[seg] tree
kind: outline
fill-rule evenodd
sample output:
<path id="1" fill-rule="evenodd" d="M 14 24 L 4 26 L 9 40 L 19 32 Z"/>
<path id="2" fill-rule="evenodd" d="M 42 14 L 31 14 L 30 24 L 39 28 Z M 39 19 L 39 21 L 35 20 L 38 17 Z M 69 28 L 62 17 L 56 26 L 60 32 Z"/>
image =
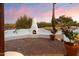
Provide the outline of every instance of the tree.
<path id="1" fill-rule="evenodd" d="M 28 18 L 28 17 L 24 15 L 23 17 L 18 18 L 18 20 L 16 22 L 16 29 L 26 28 L 30 28 L 32 23 L 32 18 Z"/>
<path id="2" fill-rule="evenodd" d="M 78 28 L 79 27 L 79 23 L 77 23 Z"/>
<path id="3" fill-rule="evenodd" d="M 51 27 L 51 23 L 43 22 L 39 22 L 41 23 L 37 23 L 37 24 L 39 28 L 44 27 Z"/>
<path id="4" fill-rule="evenodd" d="M 10 24 L 4 24 L 4 30 L 6 30 L 10 28 L 9 25 Z"/>
<path id="5" fill-rule="evenodd" d="M 15 28 L 15 24 L 4 24 L 4 30 L 13 29 Z"/>
<path id="6" fill-rule="evenodd" d="M 72 21 L 74 20 L 70 17 L 63 15 L 59 17 L 60 24 L 61 23 L 62 23 L 66 26 L 77 26 L 77 22 L 76 21 Z"/>

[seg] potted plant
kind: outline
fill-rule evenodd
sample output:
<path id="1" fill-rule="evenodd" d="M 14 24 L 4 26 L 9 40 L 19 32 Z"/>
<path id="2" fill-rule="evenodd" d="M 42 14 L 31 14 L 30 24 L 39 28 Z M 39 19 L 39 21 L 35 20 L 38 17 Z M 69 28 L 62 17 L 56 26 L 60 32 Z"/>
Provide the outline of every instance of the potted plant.
<path id="1" fill-rule="evenodd" d="M 70 56 L 75 56 L 77 53 L 77 51 L 79 47 L 79 45 L 78 45 L 74 43 L 76 35 L 78 35 L 78 33 L 73 33 L 73 31 L 66 30 L 64 31 L 63 31 L 65 35 L 69 38 L 70 42 L 64 42 L 67 52 L 67 55 Z"/>

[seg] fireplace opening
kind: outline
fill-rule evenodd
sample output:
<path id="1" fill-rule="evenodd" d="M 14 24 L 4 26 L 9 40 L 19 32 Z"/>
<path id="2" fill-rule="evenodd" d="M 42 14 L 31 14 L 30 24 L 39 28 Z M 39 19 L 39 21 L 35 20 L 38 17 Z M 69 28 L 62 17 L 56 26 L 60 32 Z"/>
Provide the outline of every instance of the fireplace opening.
<path id="1" fill-rule="evenodd" d="M 36 34 L 36 30 L 33 30 L 33 34 Z"/>

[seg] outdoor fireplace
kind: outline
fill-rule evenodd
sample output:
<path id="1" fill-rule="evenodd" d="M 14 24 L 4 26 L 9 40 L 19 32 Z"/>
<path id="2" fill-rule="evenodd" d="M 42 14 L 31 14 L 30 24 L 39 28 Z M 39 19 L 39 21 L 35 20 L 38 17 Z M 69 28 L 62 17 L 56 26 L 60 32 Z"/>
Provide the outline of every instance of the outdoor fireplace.
<path id="1" fill-rule="evenodd" d="M 38 34 L 38 28 L 36 19 L 34 18 L 32 21 L 31 29 L 31 33 L 34 34 Z"/>

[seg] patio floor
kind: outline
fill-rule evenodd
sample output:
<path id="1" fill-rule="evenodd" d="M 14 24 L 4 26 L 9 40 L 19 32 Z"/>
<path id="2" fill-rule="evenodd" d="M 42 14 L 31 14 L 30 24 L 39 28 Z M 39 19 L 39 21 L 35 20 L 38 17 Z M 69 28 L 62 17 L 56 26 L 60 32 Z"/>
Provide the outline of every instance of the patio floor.
<path id="1" fill-rule="evenodd" d="M 66 50 L 64 46 L 64 43 L 60 42 L 61 41 L 55 40 L 53 41 L 47 38 L 25 38 L 23 39 L 13 40 L 5 41 L 5 51 L 16 51 L 21 53 L 25 56 L 37 55 L 46 54 L 50 54 L 48 55 L 53 54 L 64 54 L 65 55 L 66 54 Z"/>

